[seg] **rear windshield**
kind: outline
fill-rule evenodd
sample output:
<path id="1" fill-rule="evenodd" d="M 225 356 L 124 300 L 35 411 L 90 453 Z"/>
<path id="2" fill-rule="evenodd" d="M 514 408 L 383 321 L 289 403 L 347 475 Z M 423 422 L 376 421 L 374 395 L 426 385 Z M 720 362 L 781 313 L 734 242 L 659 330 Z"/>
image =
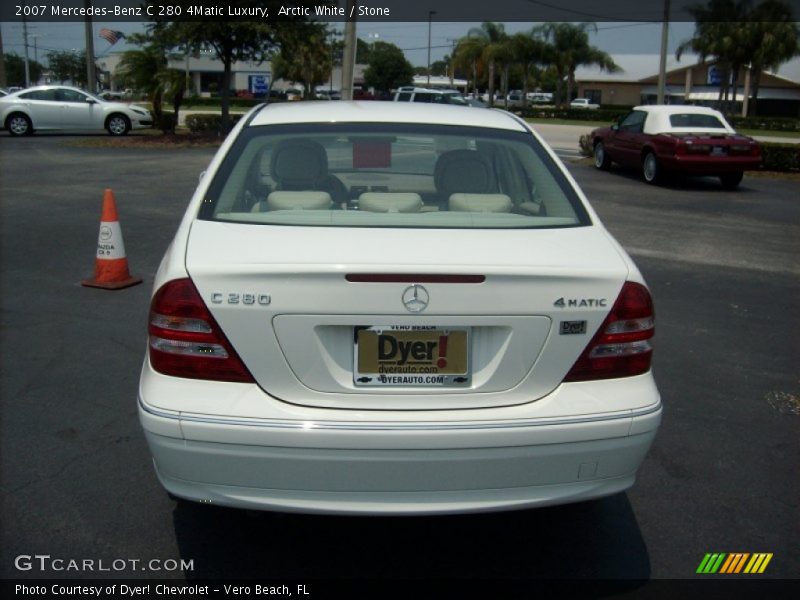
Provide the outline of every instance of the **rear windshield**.
<path id="1" fill-rule="evenodd" d="M 567 180 L 531 133 L 472 127 L 376 124 L 319 123 L 298 125 L 276 125 L 245 128 L 232 147 L 211 184 L 199 215 L 201 219 L 231 222 L 310 226 L 448 228 L 541 228 L 589 225 L 589 217 Z"/>
<path id="2" fill-rule="evenodd" d="M 681 128 L 688 128 L 692 127 L 701 128 L 726 129 L 726 126 L 715 115 L 697 114 L 674 114 L 670 116 L 670 123 L 672 127 Z"/>

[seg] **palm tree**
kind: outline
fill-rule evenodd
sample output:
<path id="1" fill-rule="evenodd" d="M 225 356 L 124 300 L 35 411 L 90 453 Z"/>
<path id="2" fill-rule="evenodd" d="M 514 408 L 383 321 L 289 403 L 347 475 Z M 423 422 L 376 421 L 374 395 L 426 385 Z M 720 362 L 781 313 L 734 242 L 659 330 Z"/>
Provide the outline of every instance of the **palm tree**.
<path id="1" fill-rule="evenodd" d="M 494 101 L 495 83 L 495 70 L 497 59 L 504 60 L 507 53 L 507 49 L 504 45 L 508 37 L 502 24 L 490 22 L 483 22 L 480 28 L 473 28 L 468 31 L 467 37 L 473 37 L 482 50 L 481 57 L 488 66 L 488 83 L 489 105 L 493 106 Z"/>
<path id="2" fill-rule="evenodd" d="M 187 80 L 185 72 L 179 69 L 165 68 L 156 75 L 161 94 L 161 99 L 171 101 L 173 110 L 173 115 L 169 121 L 162 120 L 161 128 L 166 133 L 175 133 L 175 128 L 178 124 L 180 108 L 183 102 L 187 89 Z"/>
<path id="3" fill-rule="evenodd" d="M 582 23 L 575 25 L 568 23 L 549 23 L 535 30 L 542 33 L 548 41 L 552 41 L 552 45 L 549 51 L 549 56 L 558 76 L 556 94 L 558 104 L 562 106 L 571 100 L 575 81 L 575 72 L 577 67 L 594 65 L 609 72 L 616 72 L 620 70 L 610 55 L 589 44 L 588 30 L 597 30 L 595 23 Z M 563 79 L 567 79 L 567 91 L 566 98 L 561 97 Z"/>
<path id="4" fill-rule="evenodd" d="M 460 39 L 457 43 L 454 53 L 454 61 L 455 65 L 471 72 L 472 76 L 472 87 L 473 91 L 477 96 L 478 80 L 478 73 L 483 71 L 482 57 L 484 44 L 482 38 L 466 36 Z"/>
<path id="5" fill-rule="evenodd" d="M 155 41 L 146 42 L 147 38 L 138 34 L 132 34 L 127 41 L 143 45 L 141 49 L 124 52 L 118 67 L 119 77 L 131 87 L 146 94 L 153 107 L 154 123 L 166 133 L 174 133 L 178 121 L 179 113 L 187 87 L 185 72 L 181 70 L 167 67 L 169 58 L 163 43 Z M 165 100 L 172 102 L 173 116 L 168 120 L 164 119 L 163 104 Z"/>
<path id="6" fill-rule="evenodd" d="M 500 90 L 503 101 L 504 108 L 508 108 L 508 88 L 510 68 L 515 61 L 514 49 L 510 37 L 505 37 L 497 42 L 486 47 L 484 51 L 490 66 L 499 67 L 501 74 L 501 79 Z M 490 96 L 494 91 L 490 90 Z"/>
<path id="7" fill-rule="evenodd" d="M 752 80 L 752 101 L 750 105 L 752 115 L 757 115 L 757 101 L 761 75 L 765 69 L 776 70 L 782 64 L 800 53 L 800 32 L 791 7 L 781 0 L 765 0 L 751 13 L 750 30 L 750 37 L 754 50 L 750 57 Z"/>
<path id="8" fill-rule="evenodd" d="M 146 94 L 152 105 L 155 123 L 159 124 L 162 120 L 162 102 L 164 89 L 163 82 L 158 75 L 167 69 L 167 57 L 161 45 L 150 43 L 137 50 L 129 50 L 124 52 L 120 61 L 118 68 L 119 77 L 129 86 Z M 128 40 L 136 42 L 137 38 L 131 36 Z"/>
<path id="9" fill-rule="evenodd" d="M 750 0 L 712 0 L 705 6 L 693 6 L 686 8 L 696 20 L 695 31 L 693 37 L 681 43 L 676 52 L 676 58 L 680 59 L 683 52 L 690 49 L 701 57 L 703 61 L 710 57 L 715 60 L 722 76 L 718 101 L 719 108 L 725 110 L 728 105 L 729 97 L 735 103 L 738 75 L 743 65 L 749 63 L 749 55 L 753 53 L 751 28 L 748 22 L 750 11 Z"/>
<path id="10" fill-rule="evenodd" d="M 528 33 L 520 32 L 513 35 L 510 40 L 511 50 L 514 60 L 518 64 L 522 67 L 523 79 L 523 107 L 527 107 L 527 96 L 529 89 L 529 77 L 532 66 L 549 63 L 547 44 L 539 38 L 536 30 L 532 30 Z"/>

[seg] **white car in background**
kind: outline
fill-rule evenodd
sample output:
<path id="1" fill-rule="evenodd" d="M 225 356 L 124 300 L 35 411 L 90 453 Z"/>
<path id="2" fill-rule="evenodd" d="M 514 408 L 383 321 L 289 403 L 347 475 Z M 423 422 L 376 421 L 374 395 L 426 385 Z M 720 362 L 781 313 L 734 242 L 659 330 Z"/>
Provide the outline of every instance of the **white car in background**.
<path id="1" fill-rule="evenodd" d="M 396 102 L 431 103 L 438 104 L 449 104 L 461 106 L 469 105 L 459 90 L 449 90 L 431 89 L 409 86 L 399 87 L 392 99 Z"/>
<path id="2" fill-rule="evenodd" d="M 148 110 L 138 106 L 115 102 L 108 102 L 97 96 L 76 88 L 65 86 L 37 86 L 19 91 L 0 98 L 0 123 L 13 136 L 30 135 L 35 131 L 106 130 L 113 136 L 126 135 L 130 130 L 152 127 L 153 119 Z"/>
<path id="3" fill-rule="evenodd" d="M 599 109 L 599 105 L 591 102 L 588 98 L 576 98 L 570 102 L 569 107 L 573 109 L 588 109 L 592 110 Z"/>
<path id="4" fill-rule="evenodd" d="M 159 481 L 174 498 L 249 509 L 348 514 L 427 514 L 506 510 L 580 501 L 617 493 L 631 486 L 659 425 L 663 408 L 651 371 L 654 313 L 650 293 L 634 263 L 603 225 L 563 165 L 526 122 L 507 112 L 407 102 L 308 102 L 257 106 L 238 122 L 204 174 L 155 277 L 149 320 L 149 342 L 139 381 L 138 411 Z"/>

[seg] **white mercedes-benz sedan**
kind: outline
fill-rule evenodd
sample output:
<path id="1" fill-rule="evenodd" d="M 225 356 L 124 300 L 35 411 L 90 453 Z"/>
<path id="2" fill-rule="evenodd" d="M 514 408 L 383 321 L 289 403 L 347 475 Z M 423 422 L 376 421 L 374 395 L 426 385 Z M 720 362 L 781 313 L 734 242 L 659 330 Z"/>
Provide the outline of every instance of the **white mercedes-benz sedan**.
<path id="1" fill-rule="evenodd" d="M 660 424 L 662 406 L 651 371 L 654 312 L 649 290 L 632 260 L 606 230 L 566 169 L 527 123 L 507 112 L 441 105 L 370 102 L 302 102 L 256 107 L 237 123 L 202 178 L 156 275 L 149 319 L 149 340 L 139 388 L 139 413 L 159 481 L 173 497 L 226 506 L 279 511 L 364 514 L 430 514 L 517 509 L 580 501 L 617 493 L 630 487 Z"/>

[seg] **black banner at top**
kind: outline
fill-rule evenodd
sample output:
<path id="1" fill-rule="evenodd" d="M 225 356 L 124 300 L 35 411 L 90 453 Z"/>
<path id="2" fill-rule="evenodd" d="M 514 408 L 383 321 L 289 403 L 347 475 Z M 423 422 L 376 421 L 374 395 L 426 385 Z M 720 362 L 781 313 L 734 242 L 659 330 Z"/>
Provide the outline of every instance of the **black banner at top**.
<path id="1" fill-rule="evenodd" d="M 301 17 L 323 21 L 342 22 L 353 19 L 366 22 L 468 22 L 497 21 L 514 22 L 585 21 L 662 22 L 668 5 L 669 22 L 695 21 L 688 7 L 708 5 L 708 0 L 543 0 L 381 0 L 141 0 L 9 0 L 0 2 L 0 21 L 18 22 L 24 19 L 33 22 L 78 22 L 90 17 L 95 21 L 125 21 L 138 22 L 157 19 L 200 20 L 261 20 L 273 22 Z M 794 12 L 795 20 L 800 19 L 800 0 L 783 0 Z M 717 20 L 730 20 L 724 14 Z M 753 0 L 752 4 L 757 5 L 760 0 Z"/>

